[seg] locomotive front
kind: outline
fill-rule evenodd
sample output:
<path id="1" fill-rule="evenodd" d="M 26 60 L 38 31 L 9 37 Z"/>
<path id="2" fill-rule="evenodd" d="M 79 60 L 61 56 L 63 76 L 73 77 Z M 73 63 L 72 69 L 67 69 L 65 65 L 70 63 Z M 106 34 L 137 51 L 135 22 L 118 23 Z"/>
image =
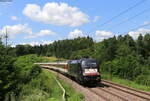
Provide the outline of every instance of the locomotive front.
<path id="1" fill-rule="evenodd" d="M 98 62 L 94 59 L 84 59 L 81 61 L 81 65 L 83 76 L 82 78 L 84 82 L 91 83 L 95 83 L 100 82 L 101 78 L 100 80 L 99 66 Z"/>

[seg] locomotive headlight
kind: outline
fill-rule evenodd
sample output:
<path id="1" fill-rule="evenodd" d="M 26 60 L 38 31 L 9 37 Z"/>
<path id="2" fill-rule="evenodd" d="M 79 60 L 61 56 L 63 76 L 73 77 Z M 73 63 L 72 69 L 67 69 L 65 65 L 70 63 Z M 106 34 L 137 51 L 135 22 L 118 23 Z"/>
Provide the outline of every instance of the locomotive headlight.
<path id="1" fill-rule="evenodd" d="M 96 69 L 85 69 L 85 73 L 95 73 L 99 70 Z"/>
<path id="2" fill-rule="evenodd" d="M 89 69 L 85 69 L 85 72 L 89 72 Z"/>

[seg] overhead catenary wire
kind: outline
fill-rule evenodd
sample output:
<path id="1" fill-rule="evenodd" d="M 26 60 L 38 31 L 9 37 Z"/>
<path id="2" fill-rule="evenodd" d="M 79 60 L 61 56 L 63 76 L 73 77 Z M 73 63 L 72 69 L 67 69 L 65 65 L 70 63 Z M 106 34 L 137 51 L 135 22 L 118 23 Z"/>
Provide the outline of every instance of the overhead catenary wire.
<path id="1" fill-rule="evenodd" d="M 94 31 L 92 30 L 98 27 L 101 27 L 109 23 L 113 20 L 117 18 L 131 10 L 136 7 L 140 5 L 146 1 L 148 0 L 141 0 L 135 4 L 132 6 L 131 6 L 128 8 L 124 10 L 118 14 L 109 19 L 100 25 L 97 26 L 89 31 L 89 32 Z"/>
<path id="2" fill-rule="evenodd" d="M 136 30 L 150 25 L 150 23 L 145 24 L 141 25 L 129 30 L 130 31 L 125 32 L 125 35 L 127 32 L 127 34 L 131 31 L 135 31 Z"/>
<path id="3" fill-rule="evenodd" d="M 111 27 L 111 28 L 118 27 L 118 26 L 127 22 L 139 16 L 148 11 L 150 11 L 150 8 L 149 8 L 147 9 L 146 9 L 140 12 L 135 15 L 134 15 L 123 21 L 122 21 L 119 23 Z"/>

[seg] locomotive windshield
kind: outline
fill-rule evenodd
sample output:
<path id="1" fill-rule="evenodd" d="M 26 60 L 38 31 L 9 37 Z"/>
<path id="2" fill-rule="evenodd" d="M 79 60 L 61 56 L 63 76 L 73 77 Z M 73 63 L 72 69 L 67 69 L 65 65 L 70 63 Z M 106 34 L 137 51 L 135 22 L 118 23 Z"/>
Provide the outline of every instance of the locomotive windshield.
<path id="1" fill-rule="evenodd" d="M 94 60 L 83 60 L 82 63 L 82 67 L 85 68 L 97 67 L 97 62 Z"/>

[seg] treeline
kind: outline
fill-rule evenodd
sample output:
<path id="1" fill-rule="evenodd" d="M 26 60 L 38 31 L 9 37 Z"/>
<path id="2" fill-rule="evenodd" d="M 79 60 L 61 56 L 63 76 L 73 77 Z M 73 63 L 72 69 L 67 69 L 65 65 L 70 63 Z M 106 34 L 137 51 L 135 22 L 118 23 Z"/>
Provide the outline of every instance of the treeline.
<path id="1" fill-rule="evenodd" d="M 82 38 L 78 38 L 70 40 L 69 39 L 56 41 L 51 44 L 47 45 L 33 46 L 33 47 L 29 45 L 18 45 L 14 48 L 14 52 L 15 50 L 18 57 L 19 56 L 29 54 L 37 54 L 43 56 L 54 56 L 58 58 L 64 58 L 68 59 L 71 55 L 74 52 L 80 50 L 89 48 L 94 45 L 93 39 L 89 37 L 86 37 Z"/>
<path id="2" fill-rule="evenodd" d="M 97 59 L 100 63 L 101 72 L 105 72 L 118 77 L 134 81 L 140 84 L 146 85 L 150 85 L 150 34 L 147 34 L 143 36 L 139 35 L 138 39 L 134 40 L 131 36 L 127 35 L 121 36 L 115 36 L 111 38 L 103 40 L 102 42 L 95 43 L 92 38 L 88 37 L 72 39 L 68 40 L 60 40 L 48 45 L 44 45 L 36 46 L 32 47 L 28 45 L 19 45 L 15 47 L 17 56 L 21 55 L 33 53 L 44 56 L 54 56 L 59 58 L 74 59 L 81 58 L 87 56 L 89 56 Z"/>

